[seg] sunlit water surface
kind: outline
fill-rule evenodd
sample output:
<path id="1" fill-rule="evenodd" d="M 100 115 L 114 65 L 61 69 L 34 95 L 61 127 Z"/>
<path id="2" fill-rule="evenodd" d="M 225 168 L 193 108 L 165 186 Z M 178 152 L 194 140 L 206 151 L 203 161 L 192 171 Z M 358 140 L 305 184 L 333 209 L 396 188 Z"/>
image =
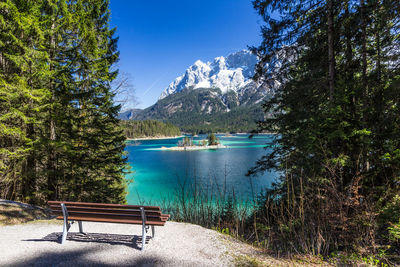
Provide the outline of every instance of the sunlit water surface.
<path id="1" fill-rule="evenodd" d="M 250 178 L 245 175 L 249 168 L 253 167 L 260 157 L 271 152 L 271 149 L 265 149 L 266 143 L 273 137 L 269 135 L 259 135 L 249 139 L 247 135 L 235 135 L 228 137 L 219 135 L 218 137 L 223 145 L 229 147 L 212 150 L 184 151 L 167 151 L 160 148 L 175 146 L 181 138 L 172 139 L 129 141 L 126 148 L 129 164 L 133 173 L 127 175 L 126 179 L 134 179 L 129 186 L 127 200 L 129 204 L 143 203 L 148 204 L 159 204 L 164 201 L 173 199 L 185 184 L 186 188 L 195 183 L 203 188 L 208 188 L 215 192 L 225 188 L 227 192 L 235 191 L 235 196 L 245 201 L 250 200 L 262 190 L 270 186 L 277 176 L 275 172 L 267 172 L 256 177 Z M 195 142 L 206 138 L 205 134 L 194 138 Z"/>

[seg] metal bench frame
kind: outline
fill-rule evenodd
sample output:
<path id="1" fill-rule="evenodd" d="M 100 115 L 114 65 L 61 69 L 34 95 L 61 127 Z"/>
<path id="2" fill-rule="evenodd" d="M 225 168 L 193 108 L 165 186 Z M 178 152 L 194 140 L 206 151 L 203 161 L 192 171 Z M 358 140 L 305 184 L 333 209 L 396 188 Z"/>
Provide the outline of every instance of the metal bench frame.
<path id="1" fill-rule="evenodd" d="M 64 244 L 66 240 L 68 232 L 70 228 L 74 222 L 73 220 L 69 221 L 68 218 L 69 216 L 67 208 L 65 204 L 61 202 L 61 208 L 63 215 L 63 232 L 61 242 L 61 244 Z M 144 207 L 140 207 L 140 211 L 142 220 L 142 245 L 141 250 L 143 251 L 145 246 L 146 238 L 146 233 L 147 233 L 149 229 L 149 225 L 146 225 L 146 219 Z M 79 232 L 83 234 L 86 234 L 83 232 L 83 228 L 82 221 L 77 220 L 79 227 Z M 152 233 L 152 237 L 154 240 L 155 233 L 155 229 L 154 225 L 151 225 Z"/>

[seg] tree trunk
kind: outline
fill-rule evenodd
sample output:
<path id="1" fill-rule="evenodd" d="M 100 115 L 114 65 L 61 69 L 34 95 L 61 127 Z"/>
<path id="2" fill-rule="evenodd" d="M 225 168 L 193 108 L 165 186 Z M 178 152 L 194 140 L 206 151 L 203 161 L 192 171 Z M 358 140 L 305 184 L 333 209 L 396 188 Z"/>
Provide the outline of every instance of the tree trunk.
<path id="1" fill-rule="evenodd" d="M 362 47 L 362 79 L 364 104 L 366 107 L 367 103 L 368 89 L 366 74 L 367 76 L 367 61 L 366 40 L 366 31 L 365 10 L 365 4 L 364 0 L 360 0 L 361 10 L 361 31 L 362 31 L 361 35 Z"/>
<path id="2" fill-rule="evenodd" d="M 381 26 L 381 15 L 380 17 L 381 1 L 379 0 L 377 1 L 376 10 L 376 17 L 375 22 L 376 20 L 375 31 L 376 50 L 377 52 L 376 63 L 377 79 L 376 77 L 378 84 L 379 84 L 381 80 L 381 41 L 380 32 L 382 27 Z"/>
<path id="3" fill-rule="evenodd" d="M 48 169 L 47 178 L 48 200 L 56 200 L 56 154 L 55 147 L 56 133 L 56 129 L 54 118 L 54 111 L 52 105 L 50 108 L 49 120 L 50 118 L 49 127 L 49 147 L 48 162 L 47 167 Z M 53 63 L 55 55 L 55 44 L 54 33 L 55 25 L 54 22 L 51 26 L 52 32 L 51 30 L 50 45 L 50 71 L 54 71 L 54 63 Z M 52 96 L 52 102 L 54 102 L 55 88 L 54 80 L 52 78 L 50 81 L 50 85 Z"/>
<path id="4" fill-rule="evenodd" d="M 335 64 L 334 43 L 334 17 L 333 4 L 333 0 L 328 0 L 327 4 L 328 14 L 328 56 L 329 72 L 328 77 L 329 85 L 330 101 L 333 102 L 334 98 L 335 83 L 334 78 L 335 80 Z"/>
<path id="5" fill-rule="evenodd" d="M 24 189 L 23 195 L 27 201 L 32 204 L 36 204 L 36 200 L 34 195 L 36 183 L 36 176 L 35 147 L 32 147 L 32 149 L 27 156 L 25 168 L 23 176 L 25 183 L 23 186 L 23 191 Z M 35 127 L 33 121 L 27 124 L 26 130 L 26 134 L 27 138 L 33 141 L 36 139 L 35 134 Z M 29 75 L 28 84 L 32 93 L 33 93 L 34 89 L 32 78 L 33 74 L 32 66 L 33 64 L 31 59 L 29 62 Z M 30 99 L 29 102 L 32 107 L 34 104 L 32 99 Z M 32 41 L 30 37 L 30 44 Z"/>
<path id="6" fill-rule="evenodd" d="M 36 170 L 35 151 L 36 150 L 32 149 L 27 157 L 25 166 L 24 167 L 23 176 L 22 195 L 25 199 L 25 201 L 30 203 L 32 204 L 36 204 L 34 196 L 35 189 L 36 183 Z M 26 135 L 27 133 L 27 138 L 34 140 L 35 138 L 35 133 L 34 126 L 31 122 L 27 126 Z"/>

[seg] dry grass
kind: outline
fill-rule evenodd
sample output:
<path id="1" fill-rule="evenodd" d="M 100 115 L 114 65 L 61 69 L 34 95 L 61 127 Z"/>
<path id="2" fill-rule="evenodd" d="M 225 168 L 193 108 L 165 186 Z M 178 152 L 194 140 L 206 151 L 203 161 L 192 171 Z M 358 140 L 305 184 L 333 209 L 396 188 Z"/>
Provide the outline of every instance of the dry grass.
<path id="1" fill-rule="evenodd" d="M 39 220 L 48 219 L 50 218 L 49 214 L 46 210 L 39 208 L 31 206 L 21 206 L 16 204 L 0 202 L 0 225 L 9 225 L 25 223 L 32 221 Z"/>
<path id="2" fill-rule="evenodd" d="M 298 257 L 291 259 L 281 259 L 263 256 L 264 257 L 256 256 L 243 255 L 239 255 L 234 257 L 235 263 L 236 266 L 251 267 L 281 266 L 283 267 L 290 266 L 296 267 L 313 266 L 334 266 L 324 262 L 323 262 L 317 257 L 313 258 L 307 257 L 303 259 Z"/>
<path id="3" fill-rule="evenodd" d="M 322 260 L 319 256 L 305 255 L 292 255 L 288 257 L 283 255 L 279 257 L 275 256 L 261 248 L 241 241 L 231 236 L 227 235 L 221 235 L 221 237 L 230 252 L 231 256 L 233 257 L 235 266 L 252 267 L 279 266 L 285 267 L 288 266 L 304 267 L 305 266 L 335 266 L 328 262 Z"/>

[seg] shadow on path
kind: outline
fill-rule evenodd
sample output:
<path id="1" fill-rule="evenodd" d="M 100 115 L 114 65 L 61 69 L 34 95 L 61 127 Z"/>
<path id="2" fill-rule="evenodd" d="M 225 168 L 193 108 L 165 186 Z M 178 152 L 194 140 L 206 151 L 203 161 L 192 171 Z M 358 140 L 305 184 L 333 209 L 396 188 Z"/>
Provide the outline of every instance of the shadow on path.
<path id="1" fill-rule="evenodd" d="M 79 233 L 69 232 L 67 236 L 67 242 L 75 241 L 76 242 L 88 242 L 101 243 L 105 243 L 113 245 L 123 245 L 127 246 L 132 247 L 139 250 L 141 249 L 142 241 L 142 236 L 134 235 L 107 234 L 103 233 L 83 233 L 85 234 Z M 49 242 L 57 242 L 61 247 L 61 242 L 62 232 L 54 232 L 40 239 L 27 239 L 21 241 L 42 242 L 44 241 Z M 150 236 L 146 236 L 146 244 L 148 244 L 151 238 Z"/>
<path id="2" fill-rule="evenodd" d="M 122 262 L 114 262 L 115 258 L 114 259 L 112 253 L 109 253 L 106 258 L 93 260 L 94 259 L 88 259 L 88 255 L 95 253 L 99 251 L 99 249 L 94 248 L 92 249 L 83 249 L 71 251 L 61 252 L 44 252 L 34 257 L 26 259 L 21 257 L 21 259 L 15 262 L 12 262 L 6 265 L 9 266 L 76 266 L 163 266 L 170 265 L 159 257 L 145 255 L 138 258 L 126 259 Z M 109 259 L 113 259 L 111 262 Z"/>

